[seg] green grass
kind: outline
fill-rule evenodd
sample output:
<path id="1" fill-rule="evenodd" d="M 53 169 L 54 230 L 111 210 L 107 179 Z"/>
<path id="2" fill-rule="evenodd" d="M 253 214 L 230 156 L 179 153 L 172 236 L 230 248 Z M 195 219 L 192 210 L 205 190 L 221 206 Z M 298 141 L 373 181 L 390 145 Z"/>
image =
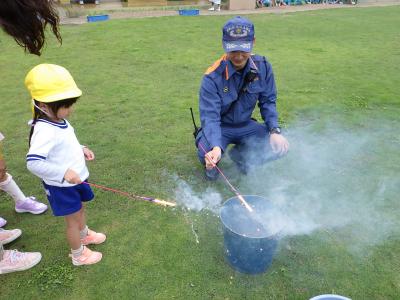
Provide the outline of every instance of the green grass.
<path id="1" fill-rule="evenodd" d="M 62 219 L 53 217 L 50 212 L 40 216 L 15 214 L 10 200 L 4 193 L 0 194 L 0 214 L 9 221 L 8 228 L 22 228 L 23 236 L 8 247 L 26 251 L 42 251 L 43 261 L 30 271 L 0 276 L 1 299 L 305 299 L 319 294 L 338 293 L 357 299 L 395 299 L 400 295 L 399 214 L 399 105 L 400 40 L 398 35 L 400 6 L 379 8 L 357 8 L 324 10 L 277 15 L 251 15 L 256 27 L 255 52 L 266 55 L 273 65 L 278 88 L 280 117 L 293 148 L 288 156 L 272 164 L 260 184 L 253 175 L 243 179 L 236 175 L 227 161 L 222 164 L 237 186 L 245 193 L 260 194 L 271 197 L 276 189 L 283 188 L 294 204 L 336 212 L 339 206 L 349 213 L 370 215 L 375 222 L 356 217 L 358 223 L 332 228 L 328 226 L 306 234 L 286 237 L 281 241 L 279 251 L 267 273 L 255 277 L 237 273 L 224 262 L 221 226 L 217 217 L 207 212 L 193 213 L 130 200 L 111 193 L 95 190 L 96 200 L 87 207 L 89 226 L 108 235 L 107 243 L 92 248 L 104 252 L 101 264 L 77 269 L 70 264 Z M 42 58 L 27 55 L 8 37 L 1 35 L 0 53 L 1 132 L 7 137 L 3 144 L 9 170 L 26 193 L 45 198 L 40 182 L 26 170 L 25 159 L 30 112 L 29 97 L 23 85 L 24 76 L 32 66 L 44 62 L 60 64 L 68 68 L 84 93 L 70 119 L 81 143 L 89 146 L 96 153 L 96 161 L 89 163 L 92 181 L 129 192 L 169 199 L 175 199 L 176 175 L 190 184 L 194 191 L 202 194 L 209 186 L 227 198 L 232 195 L 222 182 L 205 183 L 194 149 L 189 107 L 197 108 L 197 97 L 201 77 L 206 68 L 222 54 L 220 28 L 229 16 L 194 17 L 172 17 L 121 20 L 62 27 L 63 44 L 59 47 L 51 36 Z M 304 145 L 321 149 L 312 159 L 301 156 Z M 199 237 L 198 245 L 192 232 L 192 224 Z M 310 201 L 317 190 L 319 202 Z M 355 142 L 356 138 L 365 138 L 367 143 Z M 299 162 L 307 164 L 305 169 Z"/>

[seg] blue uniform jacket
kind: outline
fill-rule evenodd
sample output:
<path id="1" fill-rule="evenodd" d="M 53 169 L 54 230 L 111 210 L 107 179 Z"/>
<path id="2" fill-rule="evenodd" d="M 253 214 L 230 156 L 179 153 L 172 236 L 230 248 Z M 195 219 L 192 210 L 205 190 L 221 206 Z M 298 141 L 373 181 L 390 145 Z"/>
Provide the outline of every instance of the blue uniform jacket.
<path id="1" fill-rule="evenodd" d="M 276 108 L 276 99 L 277 95 L 274 77 L 271 65 L 264 57 L 256 55 L 252 55 L 245 67 L 241 72 L 236 71 L 230 61 L 226 59 L 226 54 L 207 70 L 203 78 L 199 94 L 199 107 L 201 123 L 204 134 L 212 148 L 216 146 L 221 147 L 221 126 L 239 126 L 246 123 L 250 120 L 256 104 L 257 100 L 261 115 L 268 129 L 278 127 L 278 116 Z M 252 69 L 257 72 L 257 76 L 254 81 L 248 84 L 247 88 L 236 102 L 240 90 L 243 84 L 245 76 Z"/>

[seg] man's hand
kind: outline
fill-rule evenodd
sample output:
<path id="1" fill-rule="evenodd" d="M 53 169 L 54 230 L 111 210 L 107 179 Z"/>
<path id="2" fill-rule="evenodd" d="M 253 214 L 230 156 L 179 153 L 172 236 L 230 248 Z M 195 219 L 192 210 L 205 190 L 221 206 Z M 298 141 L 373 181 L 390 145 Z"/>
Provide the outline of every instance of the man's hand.
<path id="1" fill-rule="evenodd" d="M 89 161 L 94 160 L 95 156 L 93 152 L 88 148 L 87 147 L 83 147 L 83 151 L 85 159 Z"/>
<path id="2" fill-rule="evenodd" d="M 74 184 L 78 184 L 82 183 L 82 182 L 79 176 L 76 172 L 71 169 L 67 169 L 66 173 L 64 175 L 64 179 L 69 183 Z"/>
<path id="3" fill-rule="evenodd" d="M 280 134 L 278 134 L 274 133 L 270 135 L 270 145 L 274 153 L 280 155 L 280 156 L 285 155 L 288 151 L 289 147 L 289 143 L 285 137 Z"/>
<path id="4" fill-rule="evenodd" d="M 210 169 L 214 168 L 221 158 L 221 155 L 222 151 L 220 147 L 216 146 L 209 152 L 205 155 L 206 169 Z"/>

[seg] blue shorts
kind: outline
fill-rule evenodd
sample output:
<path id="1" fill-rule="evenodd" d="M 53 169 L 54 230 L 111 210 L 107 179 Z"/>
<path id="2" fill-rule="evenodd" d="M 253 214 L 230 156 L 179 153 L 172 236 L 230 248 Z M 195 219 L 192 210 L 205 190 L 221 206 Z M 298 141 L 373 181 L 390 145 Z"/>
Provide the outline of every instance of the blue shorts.
<path id="1" fill-rule="evenodd" d="M 66 216 L 74 213 L 79 211 L 82 207 L 82 202 L 86 202 L 91 200 L 95 197 L 90 186 L 86 184 L 81 184 L 69 187 L 61 187 L 48 185 L 43 182 L 44 187 L 47 195 L 48 200 L 52 209 L 54 216 Z"/>

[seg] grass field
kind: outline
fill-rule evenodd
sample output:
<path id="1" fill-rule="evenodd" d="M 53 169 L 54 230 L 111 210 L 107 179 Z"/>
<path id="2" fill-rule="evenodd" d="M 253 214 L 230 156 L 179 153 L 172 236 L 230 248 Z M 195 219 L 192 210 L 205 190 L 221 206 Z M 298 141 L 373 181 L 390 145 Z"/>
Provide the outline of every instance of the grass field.
<path id="1" fill-rule="evenodd" d="M 400 177 L 399 139 L 400 83 L 400 6 L 380 8 L 357 8 L 324 10 L 277 15 L 249 15 L 256 27 L 256 43 L 254 51 L 267 56 L 273 66 L 278 89 L 280 121 L 291 144 L 291 150 L 287 157 L 258 169 L 247 177 L 239 176 L 227 158 L 221 165 L 236 186 L 245 194 L 257 194 L 267 197 L 286 212 L 291 220 L 272 265 L 265 274 L 254 276 L 237 273 L 224 261 L 222 229 L 217 215 L 205 209 L 199 212 L 189 211 L 181 205 L 174 209 L 167 209 L 148 203 L 133 201 L 111 193 L 95 190 L 96 200 L 87 207 L 89 226 L 108 235 L 107 243 L 92 248 L 103 252 L 103 261 L 95 266 L 75 268 L 71 264 L 64 235 L 64 221 L 47 213 L 40 216 L 15 214 L 9 197 L 0 193 L 0 214 L 9 221 L 7 228 L 21 228 L 23 236 L 7 247 L 27 251 L 42 251 L 43 261 L 32 270 L 0 276 L 0 299 L 307 299 L 318 294 L 337 293 L 356 299 L 398 299 L 400 292 L 400 205 L 398 201 Z M 70 120 L 81 143 L 89 146 L 96 153 L 96 161 L 89 163 L 92 182 L 138 194 L 187 202 L 197 199 L 203 200 L 212 192 L 223 200 L 232 196 L 223 182 L 209 183 L 205 181 L 195 153 L 189 107 L 197 109 L 199 84 L 204 70 L 222 54 L 220 29 L 228 16 L 131 19 L 62 27 L 63 45 L 59 46 L 51 37 L 42 58 L 27 55 L 8 37 L 2 34 L 0 39 L 1 101 L 0 131 L 6 136 L 3 144 L 9 170 L 25 192 L 44 200 L 45 196 L 39 180 L 26 170 L 25 159 L 30 111 L 29 97 L 23 85 L 24 76 L 32 66 L 44 62 L 60 64 L 70 70 L 83 93 Z"/>

